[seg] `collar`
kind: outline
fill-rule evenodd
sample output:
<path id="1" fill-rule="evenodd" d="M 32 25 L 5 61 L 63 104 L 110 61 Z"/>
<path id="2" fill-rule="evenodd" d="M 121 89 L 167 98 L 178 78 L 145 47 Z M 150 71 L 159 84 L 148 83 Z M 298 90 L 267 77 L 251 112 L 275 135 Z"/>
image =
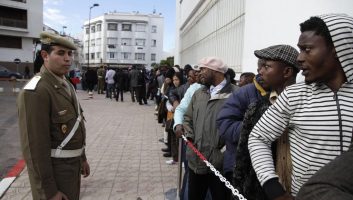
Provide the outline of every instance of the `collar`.
<path id="1" fill-rule="evenodd" d="M 210 87 L 210 91 L 209 89 L 211 97 L 217 94 L 217 92 L 218 94 L 220 90 L 223 89 L 226 84 L 227 83 L 225 77 L 224 80 L 216 86 L 211 85 Z"/>

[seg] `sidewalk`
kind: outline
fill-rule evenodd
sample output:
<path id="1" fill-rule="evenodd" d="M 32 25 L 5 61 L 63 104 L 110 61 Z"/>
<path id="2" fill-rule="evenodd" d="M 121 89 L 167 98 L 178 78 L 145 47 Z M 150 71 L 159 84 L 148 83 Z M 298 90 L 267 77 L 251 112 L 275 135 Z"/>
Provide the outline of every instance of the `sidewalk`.
<path id="1" fill-rule="evenodd" d="M 175 199 L 175 192 L 177 184 L 177 165 L 168 165 L 164 163 L 169 158 L 164 158 L 160 149 L 166 146 L 157 140 L 163 136 L 163 128 L 157 122 L 154 113 L 154 103 L 150 100 L 148 105 L 139 105 L 131 102 L 130 93 L 124 93 L 124 98 L 125 102 L 116 102 L 115 100 L 105 99 L 105 95 L 100 95 L 94 94 L 94 99 L 89 100 L 87 94 L 82 91 L 78 91 L 78 97 L 83 108 L 86 119 L 87 139 L 86 153 L 91 169 L 91 175 L 81 181 L 81 199 L 85 200 L 94 199 L 101 199 L 99 200 L 112 199 L 135 200 L 139 198 L 143 200 L 154 200 Z M 26 168 L 8 190 L 2 199 L 32 199 L 27 172 Z M 170 194 L 174 194 L 174 198 L 170 198 Z"/>

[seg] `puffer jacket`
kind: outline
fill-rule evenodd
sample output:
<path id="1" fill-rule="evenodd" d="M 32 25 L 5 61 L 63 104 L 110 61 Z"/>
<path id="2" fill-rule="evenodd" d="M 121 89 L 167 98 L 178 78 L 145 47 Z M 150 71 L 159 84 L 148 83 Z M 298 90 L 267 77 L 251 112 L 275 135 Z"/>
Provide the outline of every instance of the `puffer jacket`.
<path id="1" fill-rule="evenodd" d="M 216 118 L 220 109 L 226 100 L 234 90 L 238 88 L 228 81 L 224 87 L 217 95 L 212 98 L 209 92 L 209 89 L 205 87 L 201 88 L 195 92 L 190 103 L 187 111 L 184 116 L 184 120 L 183 124 L 187 138 L 192 141 L 194 145 L 215 168 L 221 171 L 223 166 L 223 151 L 221 151 L 225 144 L 223 140 L 220 139 L 216 125 Z M 187 148 L 186 155 L 189 166 L 196 174 L 208 174 L 210 171 L 201 159 L 189 148 Z"/>

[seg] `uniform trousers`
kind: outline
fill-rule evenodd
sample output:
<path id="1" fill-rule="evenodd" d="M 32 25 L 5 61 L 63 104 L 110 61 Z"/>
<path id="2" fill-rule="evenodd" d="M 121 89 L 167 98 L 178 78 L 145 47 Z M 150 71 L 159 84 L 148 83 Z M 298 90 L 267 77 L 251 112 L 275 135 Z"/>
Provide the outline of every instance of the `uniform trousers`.
<path id="1" fill-rule="evenodd" d="M 65 194 L 70 200 L 79 200 L 80 191 L 81 171 L 81 160 L 80 156 L 75 158 L 52 158 L 52 166 L 54 179 L 58 190 Z M 45 193 L 43 189 L 44 186 L 34 184 L 40 182 L 39 180 L 35 181 L 36 177 L 32 175 L 35 174 L 29 168 L 28 171 L 31 184 L 31 188 L 33 197 L 33 199 L 48 199 L 52 197 L 45 197 Z"/>

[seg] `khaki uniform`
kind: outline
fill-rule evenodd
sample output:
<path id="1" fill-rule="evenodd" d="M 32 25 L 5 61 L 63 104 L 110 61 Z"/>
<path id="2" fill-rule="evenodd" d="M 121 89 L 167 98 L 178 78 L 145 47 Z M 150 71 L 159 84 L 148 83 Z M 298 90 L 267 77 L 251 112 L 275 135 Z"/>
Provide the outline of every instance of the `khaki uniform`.
<path id="1" fill-rule="evenodd" d="M 19 117 L 19 123 L 22 151 L 24 158 L 26 162 L 32 190 L 33 199 L 47 199 L 52 197 L 59 191 L 63 192 L 70 200 L 79 199 L 81 162 L 86 160 L 84 150 L 81 156 L 69 158 L 55 158 L 51 157 L 51 149 L 56 149 L 66 137 L 73 127 L 78 116 L 78 111 L 75 93 L 72 87 L 67 88 L 50 72 L 43 66 L 39 74 L 41 77 L 34 90 L 22 90 L 19 95 L 17 100 Z M 83 120 L 82 120 L 72 138 L 62 150 L 73 150 L 82 148 L 85 144 L 85 128 Z M 81 108 L 79 108 L 81 116 L 83 117 Z"/>
<path id="2" fill-rule="evenodd" d="M 105 81 L 105 70 L 103 68 L 99 68 L 97 71 L 98 81 L 98 94 L 103 94 Z"/>

